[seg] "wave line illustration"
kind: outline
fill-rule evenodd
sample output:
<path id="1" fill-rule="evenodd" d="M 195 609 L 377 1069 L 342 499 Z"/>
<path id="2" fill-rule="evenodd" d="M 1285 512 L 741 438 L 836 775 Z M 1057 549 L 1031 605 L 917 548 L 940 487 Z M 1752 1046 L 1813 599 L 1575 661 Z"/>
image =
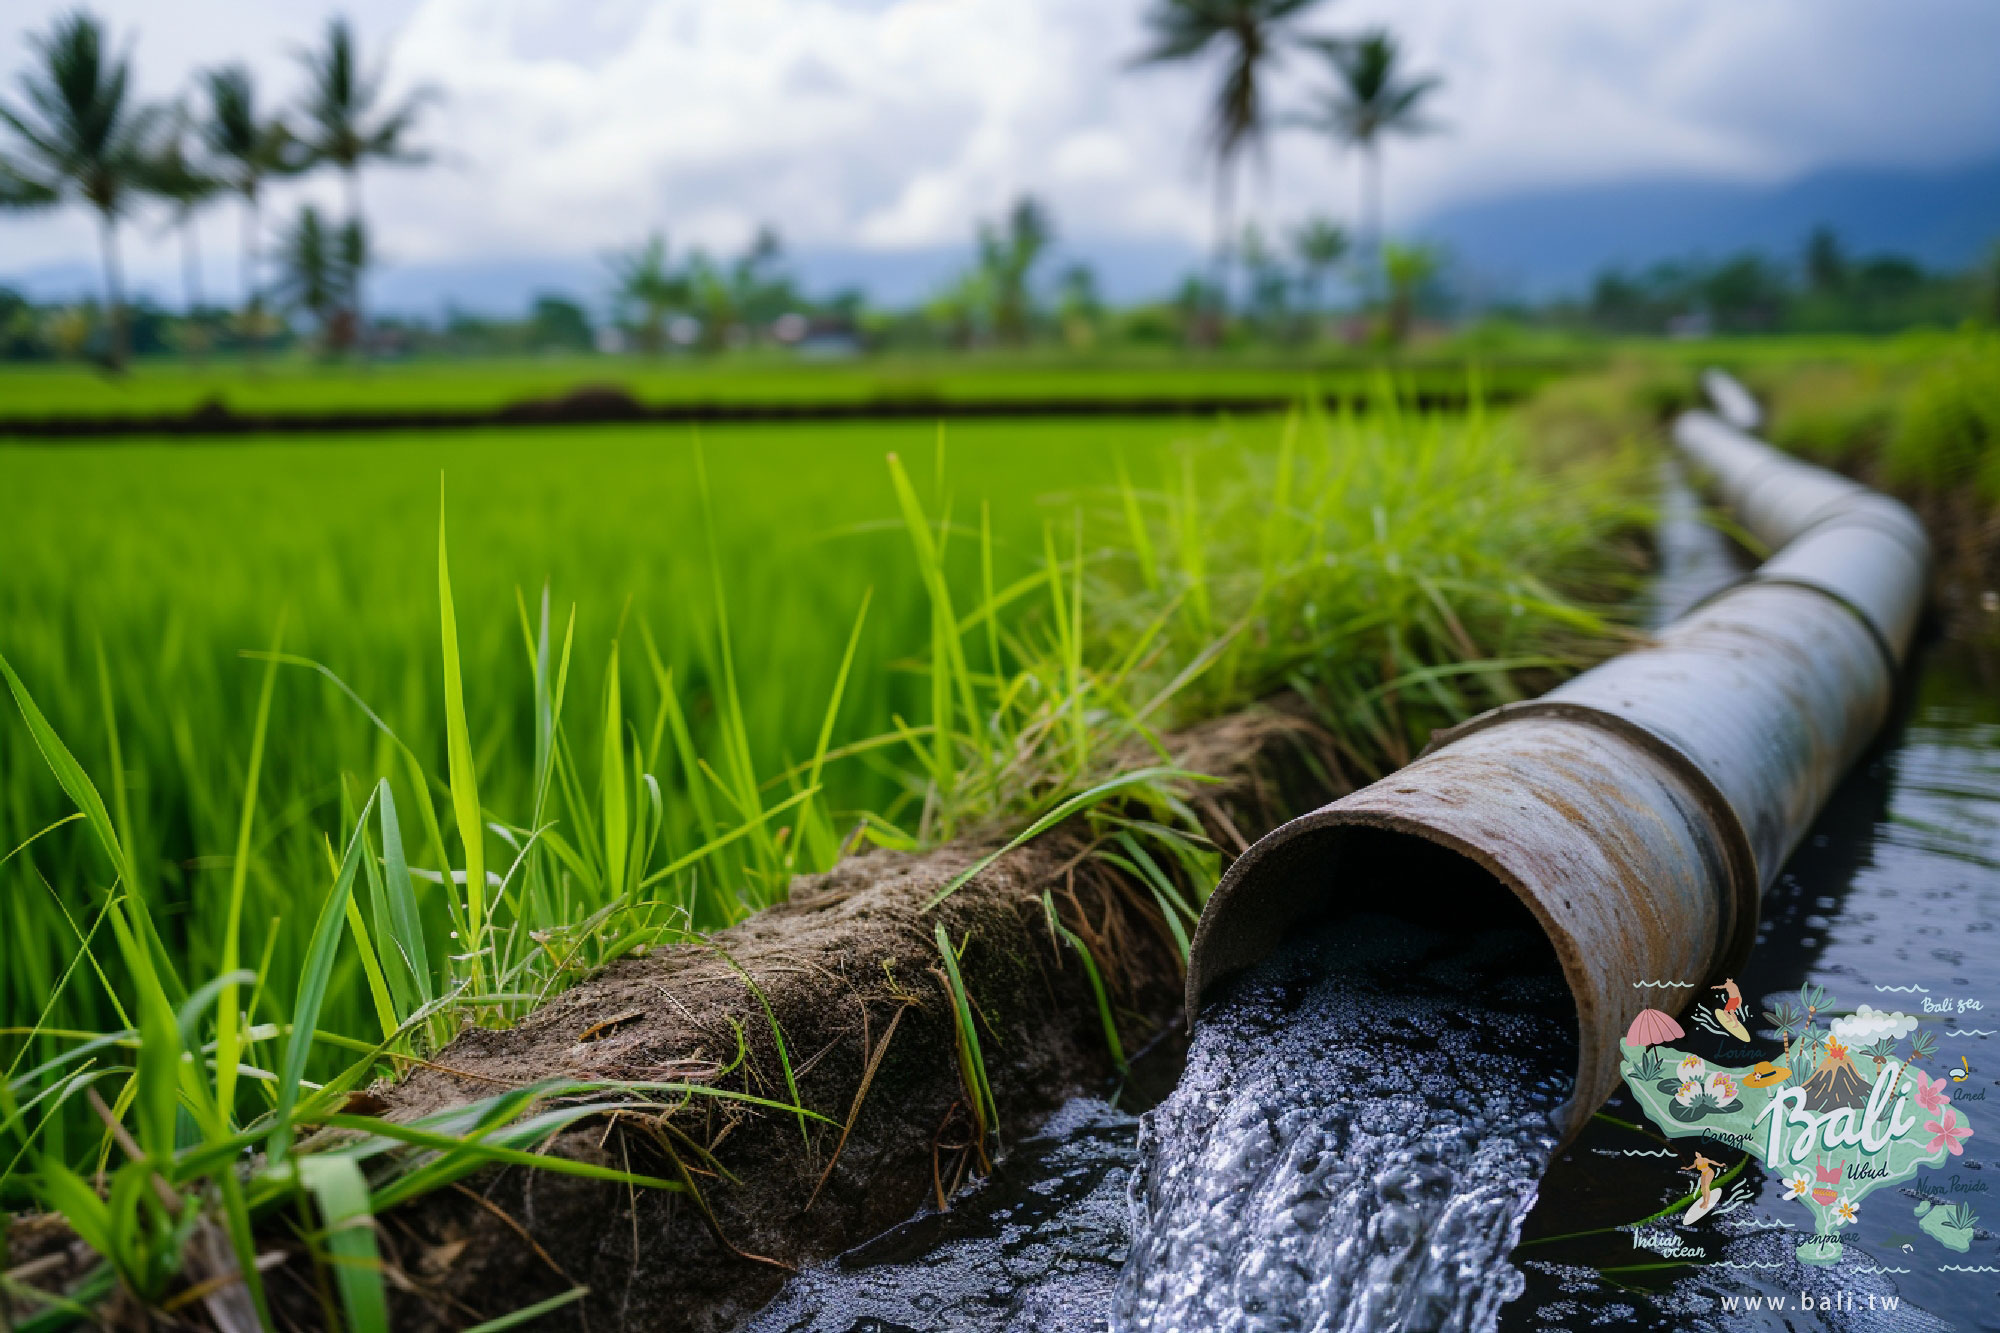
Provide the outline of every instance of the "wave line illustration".
<path id="1" fill-rule="evenodd" d="M 1658 987 L 1685 988 L 1695 988 L 1695 984 L 1681 981 L 1636 981 L 1632 984 L 1635 989 Z"/>
<path id="2" fill-rule="evenodd" d="M 1921 985 L 1912 984 L 1901 986 L 1875 985 L 1874 989 L 1879 993 L 1915 993 L 1930 994 L 1929 990 Z"/>
<path id="3" fill-rule="evenodd" d="M 1967 1037 L 1974 1036 L 1981 1037 L 1994 1035 L 1994 1031 L 1978 1029 L 1964 1029 L 1960 1030 L 1947 1030 L 1945 1035 L 1949 1037 Z"/>

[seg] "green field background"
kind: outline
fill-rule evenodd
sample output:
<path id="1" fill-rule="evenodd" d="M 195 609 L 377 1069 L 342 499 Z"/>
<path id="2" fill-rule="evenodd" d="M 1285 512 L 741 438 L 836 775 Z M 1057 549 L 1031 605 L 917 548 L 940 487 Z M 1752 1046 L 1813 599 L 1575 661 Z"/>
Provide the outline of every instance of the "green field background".
<path id="1" fill-rule="evenodd" d="M 928 608 L 884 460 L 898 451 L 932 513 L 952 513 L 951 569 L 974 606 L 982 503 L 991 513 L 997 579 L 1004 584 L 1041 562 L 1045 523 L 1068 527 L 1081 511 L 1095 542 L 1123 535 L 1115 483 L 1121 461 L 1142 492 L 1179 481 L 1185 457 L 1200 476 L 1241 478 L 1245 459 L 1275 444 L 1276 423 L 1074 422 L 548 429 L 0 448 L 0 644 L 80 759 L 107 785 L 111 766 L 104 683 L 115 714 L 138 854 L 170 938 L 209 920 L 225 887 L 262 664 L 239 654 L 268 647 L 283 613 L 285 648 L 335 671 L 440 776 L 445 768 L 437 567 L 439 496 L 442 485 L 466 694 L 484 804 L 504 818 L 526 818 L 533 751 L 531 676 L 517 604 L 550 587 L 557 633 L 575 603 L 576 645 L 565 712 L 576 745 L 595 744 L 610 641 L 622 639 L 627 710 L 645 731 L 659 707 L 642 633 L 649 630 L 706 753 L 713 753 L 719 655 L 718 577 L 750 739 L 763 775 L 810 757 L 857 610 L 872 595 L 858 659 L 834 733 L 836 744 L 927 717 Z M 267 752 L 249 929 L 294 904 L 293 886 L 325 879 L 306 829 L 338 830 L 340 776 L 392 770 L 387 742 L 336 685 L 303 668 L 280 671 Z M 9 1011 L 29 1013 L 77 948 L 40 877 L 66 888 L 92 876 L 85 838 L 66 830 L 0 874 L 15 950 Z M 12 847 L 66 808 L 12 708 L 0 724 L 0 841 Z M 883 809 L 898 791 L 889 768 L 852 760 L 834 773 L 837 806 Z"/>

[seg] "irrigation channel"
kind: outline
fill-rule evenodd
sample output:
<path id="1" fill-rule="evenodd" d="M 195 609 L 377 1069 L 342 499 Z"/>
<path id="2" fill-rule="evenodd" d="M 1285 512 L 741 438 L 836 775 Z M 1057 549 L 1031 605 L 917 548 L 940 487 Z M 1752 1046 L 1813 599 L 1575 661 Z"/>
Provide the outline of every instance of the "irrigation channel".
<path id="1" fill-rule="evenodd" d="M 926 1212 L 792 1282 L 747 1326 L 759 1333 L 927 1333 L 931 1330 L 1463 1329 L 1913 1329 L 1994 1326 L 2000 1217 L 1979 1144 L 1873 1197 L 1841 1235 L 1838 1262 L 1805 1264 L 1797 1253 L 1806 1218 L 1778 1173 L 1708 1140 L 1665 1139 L 1623 1088 L 1587 1120 L 1571 1109 L 1578 1022 L 1557 960 L 1527 914 L 1505 904 L 1448 932 L 1392 915 L 1365 913 L 1295 937 L 1208 997 L 1178 1086 L 1155 1104 L 1139 1076 L 1106 1100 L 1076 1099 L 1010 1154 L 994 1177 L 946 1213 Z M 1993 1037 L 2000 1017 L 2000 704 L 1950 644 L 1915 651 L 1881 737 L 1833 792 L 1764 891 L 1752 955 L 1733 969 L 1750 1018 L 1817 985 L 1843 1013 L 1865 1002 L 1922 1011 L 1941 1040 L 1932 1068 L 1961 1067 L 1952 1095 L 1976 1117 L 2000 1079 Z M 1742 577 L 1746 562 L 1706 522 L 1677 465 L 1667 462 L 1652 621 L 1665 626 Z M 1681 1225 L 1692 1177 L 1675 1170 L 1697 1148 L 1730 1164 L 1709 1218 Z M 1962 1202 L 1978 1213 L 1963 1254 L 1942 1248 L 1919 1219 Z M 1434 893 L 1456 858 L 1415 853 L 1393 896 Z"/>

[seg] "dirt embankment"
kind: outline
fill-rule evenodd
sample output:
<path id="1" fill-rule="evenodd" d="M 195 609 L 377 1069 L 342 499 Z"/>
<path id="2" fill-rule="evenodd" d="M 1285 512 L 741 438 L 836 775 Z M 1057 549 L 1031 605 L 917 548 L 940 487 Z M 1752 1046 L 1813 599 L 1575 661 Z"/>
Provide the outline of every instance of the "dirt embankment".
<path id="1" fill-rule="evenodd" d="M 186 411 L 28 416 L 0 414 L 0 436 L 55 440 L 127 436 L 219 436 L 445 430 L 492 427 L 651 423 L 772 423 L 864 420 L 1013 419 L 1114 416 L 1211 418 L 1217 415 L 1280 413 L 1296 405 L 1297 394 L 1233 392 L 969 397 L 916 389 L 849 399 L 643 402 L 618 385 L 587 385 L 564 394 L 489 407 L 242 411 L 214 397 Z M 1428 389 L 1405 394 L 1400 406 L 1413 411 L 1463 412 L 1470 401 L 1462 389 Z M 1364 414 L 1376 405 L 1369 391 L 1323 393 L 1324 408 Z M 1519 390 L 1502 385 L 1484 392 L 1489 407 L 1517 401 Z"/>
<path id="2" fill-rule="evenodd" d="M 1933 602 L 1949 636 L 1981 646 L 1989 659 L 2000 656 L 2000 604 L 1995 599 L 2000 590 L 2000 510 L 1967 489 L 1959 492 L 1902 491 L 1901 496 L 1919 515 L 1934 541 Z"/>
<path id="3" fill-rule="evenodd" d="M 544 1080 L 684 1080 L 786 1100 L 786 1074 L 772 1029 L 781 1031 L 801 1102 L 834 1124 L 697 1096 L 677 1106 L 592 1116 L 540 1146 L 543 1151 L 686 1184 L 672 1193 L 513 1167 L 489 1170 L 387 1212 L 376 1221 L 400 1330 L 460 1329 L 585 1285 L 590 1293 L 536 1326 L 586 1329 L 713 1330 L 731 1327 L 773 1295 L 790 1269 L 827 1260 L 960 1188 L 981 1165 L 935 927 L 964 947 L 959 966 L 973 1006 L 1003 1143 L 1013 1141 L 1073 1092 L 1104 1089 L 1115 1074 L 1086 972 L 1075 953 L 1050 937 L 1043 892 L 1101 966 L 1128 1051 L 1179 1029 L 1182 973 L 1174 940 L 1151 893 L 1093 855 L 1087 827 L 1078 820 L 1002 858 L 934 909 L 932 897 L 992 844 L 955 845 L 923 855 L 873 851 L 794 882 L 789 900 L 715 936 L 712 947 L 674 946 L 620 962 L 505 1031 L 469 1029 L 401 1082 L 370 1091 L 366 1112 L 403 1121 Z M 1284 818 L 1339 794 L 1347 783 L 1332 747 L 1296 704 L 1279 703 L 1207 724 L 1173 739 L 1177 762 L 1223 780 L 1188 794 L 1226 858 Z M 263 1242 L 292 1256 L 266 1275 L 280 1323 L 300 1330 L 326 1326 L 329 1295 L 283 1219 Z M 12 1260 L 75 1274 L 84 1256 L 62 1229 L 43 1219 L 14 1227 Z M 122 1306 L 103 1311 L 114 1324 L 144 1322 Z"/>

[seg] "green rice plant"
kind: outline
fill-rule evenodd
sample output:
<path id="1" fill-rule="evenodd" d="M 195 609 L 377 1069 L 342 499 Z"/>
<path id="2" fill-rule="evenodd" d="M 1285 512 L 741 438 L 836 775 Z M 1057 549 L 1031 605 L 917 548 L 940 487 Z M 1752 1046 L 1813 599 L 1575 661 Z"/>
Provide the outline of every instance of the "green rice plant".
<path id="1" fill-rule="evenodd" d="M 975 1012 L 958 966 L 964 949 L 970 942 L 970 934 L 955 949 L 941 922 L 935 925 L 935 939 L 944 966 L 941 975 L 953 1010 L 956 1049 L 967 1108 L 975 1126 L 975 1156 L 982 1172 L 990 1170 L 989 1140 L 998 1145 L 999 1116 L 979 1037 Z"/>
<path id="2" fill-rule="evenodd" d="M 1111 1001 L 1098 966 L 1085 941 L 1061 922 L 1050 891 L 1046 890 L 1040 895 L 1052 941 L 1069 946 L 1076 954 L 1083 967 L 1091 989 L 1107 1048 L 1116 1069 L 1123 1075 L 1127 1067 L 1127 1060 L 1118 1032 Z"/>
<path id="3" fill-rule="evenodd" d="M 1989 503 L 2000 502 L 2000 440 L 2000 336 L 1971 337 L 1918 378 L 1903 401 L 1896 425 L 1882 456 L 1889 479 L 1942 493 L 1970 485 Z"/>
<path id="4" fill-rule="evenodd" d="M 324 1228 L 306 1239 L 333 1272 L 347 1328 L 374 1331 L 387 1328 L 387 1296 L 371 1223 L 374 1213 L 497 1161 L 653 1188 L 680 1189 L 682 1184 L 524 1151 L 521 1147 L 606 1106 L 587 1104 L 521 1118 L 540 1097 L 595 1091 L 729 1098 L 777 1110 L 787 1104 L 698 1084 L 636 1083 L 526 1088 L 404 1126 L 339 1111 L 348 1092 L 372 1074 L 376 1060 L 430 1016 L 420 1008 L 330 1080 L 314 1086 L 304 1076 L 321 1034 L 317 1026 L 345 929 L 361 921 L 352 900 L 372 817 L 378 820 L 391 867 L 401 859 L 387 779 L 382 779 L 363 807 L 320 909 L 285 1031 L 250 1028 L 250 1041 L 283 1035 L 279 1068 L 272 1072 L 200 1059 L 223 1048 L 199 1039 L 206 1012 L 224 992 L 256 974 L 226 974 L 202 986 L 174 1011 L 152 966 L 151 951 L 129 924 L 130 899 L 106 898 L 118 955 L 135 982 L 138 1025 L 91 1037 L 57 1061 L 0 1083 L 0 1129 L 20 1140 L 20 1153 L 36 1153 L 36 1195 L 65 1218 L 136 1300 L 157 1307 L 177 1281 L 207 1291 L 216 1252 L 191 1244 L 196 1231 L 211 1224 L 225 1227 L 237 1274 L 262 1323 L 269 1325 L 253 1239 L 257 1221 L 301 1193 L 315 1201 Z M 103 1194 L 58 1157 L 34 1149 L 51 1116 L 28 1119 L 40 1101 L 62 1102 L 80 1093 L 89 1099 L 124 1157 Z M 97 789 L 53 730 L 9 662 L 0 655 L 0 670 L 51 771 L 78 806 L 119 876 L 129 860 Z M 271 1094 L 270 1109 L 242 1121 L 217 1095 L 246 1072 Z M 371 1137 L 319 1153 L 301 1154 L 294 1145 L 305 1124 L 363 1131 Z M 428 1158 L 370 1181 L 360 1164 L 400 1145 L 426 1151 Z M 131 1048 L 137 1065 L 97 1067 L 95 1056 L 112 1048 Z M 122 1078 L 116 1109 L 104 1107 L 93 1084 Z M 787 1080 L 803 1132 L 810 1111 L 799 1105 L 788 1065 Z M 246 1169 L 240 1164 L 245 1149 L 260 1143 L 266 1151 Z M 472 961 L 460 985 L 479 976 Z"/>

